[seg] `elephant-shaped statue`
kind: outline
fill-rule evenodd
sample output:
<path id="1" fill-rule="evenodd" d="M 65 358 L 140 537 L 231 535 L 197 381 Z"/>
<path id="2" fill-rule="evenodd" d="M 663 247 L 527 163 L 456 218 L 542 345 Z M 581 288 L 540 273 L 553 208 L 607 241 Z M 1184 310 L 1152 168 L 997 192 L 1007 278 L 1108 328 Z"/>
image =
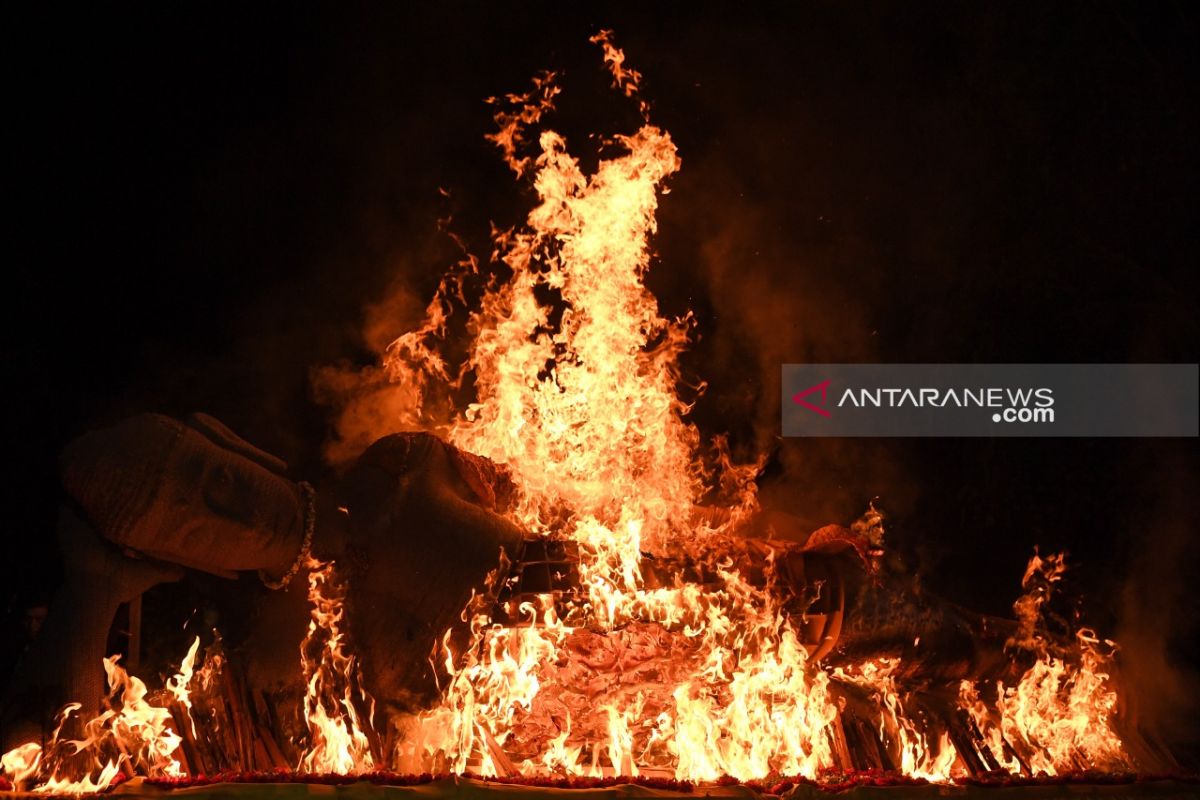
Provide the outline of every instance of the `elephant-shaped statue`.
<path id="1" fill-rule="evenodd" d="M 374 443 L 335 485 L 318 492 L 288 477 L 285 463 L 247 443 L 214 418 L 198 413 L 183 421 L 148 412 L 80 437 L 65 448 L 60 462 L 64 496 L 57 533 L 64 560 L 64 579 L 41 632 L 19 662 L 0 702 L 0 750 L 44 735 L 61 705 L 74 700 L 95 707 L 105 694 L 100 663 L 117 608 L 158 583 L 180 579 L 187 568 L 226 577 L 254 570 L 269 588 L 290 587 L 265 615 L 282 615 L 303 630 L 303 580 L 292 580 L 310 559 L 346 559 L 372 565 L 356 574 L 350 624 L 371 646 L 360 655 L 365 677 L 383 697 L 426 697 L 433 688 L 428 657 L 434 639 L 457 619 L 471 592 L 498 563 L 501 547 L 513 553 L 523 534 L 499 513 L 512 491 L 506 472 L 485 459 L 464 453 L 428 433 L 393 434 Z M 297 640 L 284 653 L 266 646 L 253 673 L 296 671 Z"/>

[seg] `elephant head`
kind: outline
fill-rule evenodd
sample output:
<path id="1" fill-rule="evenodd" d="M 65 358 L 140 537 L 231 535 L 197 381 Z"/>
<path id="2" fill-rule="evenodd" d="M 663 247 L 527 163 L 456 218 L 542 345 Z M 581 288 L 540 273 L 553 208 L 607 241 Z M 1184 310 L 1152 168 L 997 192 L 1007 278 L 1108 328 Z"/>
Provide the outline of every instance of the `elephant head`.
<path id="1" fill-rule="evenodd" d="M 220 575 L 243 570 L 260 570 L 270 578 L 281 578 L 296 560 L 304 538 L 303 504 L 299 485 L 283 476 L 285 464 L 246 443 L 213 418 L 197 413 L 184 422 L 156 414 L 142 414 L 125 420 L 112 427 L 84 435 L 66 447 L 61 461 L 64 488 L 84 519 L 102 536 L 121 548 L 148 557 Z"/>
<path id="2" fill-rule="evenodd" d="M 460 617 L 474 591 L 482 589 L 488 573 L 498 567 L 502 549 L 512 555 L 523 537 L 522 531 L 501 514 L 514 490 L 506 472 L 488 460 L 463 452 L 428 433 L 403 433 L 385 437 L 368 448 L 342 480 L 337 493 L 344 515 L 350 583 L 348 613 L 351 630 L 359 641 L 365 680 L 383 706 L 407 709 L 428 699 L 436 689 L 433 650 L 449 629 L 463 630 Z"/>
<path id="3" fill-rule="evenodd" d="M 156 584 L 181 578 L 185 567 L 227 576 L 238 570 L 258 570 L 268 580 L 286 576 L 301 552 L 306 530 L 301 488 L 283 476 L 284 463 L 255 449 L 210 417 L 195 415 L 185 423 L 161 415 L 143 414 L 80 437 L 65 448 L 61 460 L 61 475 L 66 497 L 56 530 L 64 564 L 64 576 L 42 630 L 16 668 L 0 704 L 0 745 L 40 734 L 60 707 L 73 700 L 93 709 L 104 693 L 100 670 L 108 633 L 118 607 Z"/>
<path id="4" fill-rule="evenodd" d="M 158 582 L 180 578 L 184 567 L 230 578 L 237 571 L 256 570 L 269 585 L 291 575 L 309 549 L 320 560 L 336 559 L 350 582 L 347 610 L 368 685 L 384 703 L 406 707 L 435 688 L 428 656 L 443 632 L 455 624 L 472 592 L 496 566 L 501 547 L 513 552 L 523 533 L 499 514 L 513 490 L 505 472 L 487 460 L 461 452 L 431 434 L 411 433 L 387 436 L 368 449 L 335 487 L 319 496 L 315 522 L 300 485 L 284 477 L 285 464 L 245 442 L 211 417 L 195 414 L 186 421 L 145 413 L 75 439 L 62 453 L 61 474 L 67 500 L 60 516 L 59 534 L 66 570 L 42 632 L 24 656 L 0 705 L 0 744 L 8 745 L 43 730 L 61 705 L 76 700 L 91 708 L 104 693 L 99 671 L 108 631 L 118 607 Z M 295 672 L 298 642 L 282 642 L 280 634 L 303 629 L 302 587 L 270 595 L 257 616 L 273 629 L 245 643 L 249 675 L 263 683 Z"/>

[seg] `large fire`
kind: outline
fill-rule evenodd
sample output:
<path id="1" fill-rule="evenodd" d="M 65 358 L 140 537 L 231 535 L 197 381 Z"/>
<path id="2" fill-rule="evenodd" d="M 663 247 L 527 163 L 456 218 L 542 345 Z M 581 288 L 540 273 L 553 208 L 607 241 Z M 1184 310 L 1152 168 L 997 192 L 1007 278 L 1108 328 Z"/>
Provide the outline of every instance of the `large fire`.
<path id="1" fill-rule="evenodd" d="M 391 380 L 410 389 L 415 403 L 396 427 L 425 425 L 467 452 L 487 457 L 511 470 L 519 494 L 507 514 L 534 538 L 570 542 L 578 552 L 578 592 L 511 600 L 501 623 L 488 602 L 474 602 L 464 613 L 472 635 L 467 649 L 456 651 L 447 632 L 440 657 L 449 678 L 436 705 L 399 724 L 396 737 L 382 737 L 345 628 L 335 563 L 309 562 L 311 622 L 302 650 L 308 737 L 297 770 L 354 773 L 381 768 L 501 776 L 654 774 L 690 781 L 819 775 L 848 765 L 841 717 L 848 702 L 864 707 L 890 762 L 909 777 L 949 782 L 979 764 L 1015 775 L 1132 767 L 1112 726 L 1117 697 L 1105 671 L 1112 649 L 1081 632 L 1075 659 L 1043 645 L 1018 683 L 961 682 L 948 702 L 971 723 L 974 739 L 954 741 L 898 683 L 899 659 L 880 658 L 834 669 L 820 663 L 817 647 L 773 590 L 777 567 L 772 549 L 761 558 L 763 579 L 748 579 L 738 530 L 758 509 L 754 480 L 758 465 L 732 465 L 719 443 L 707 448 L 680 393 L 679 356 L 689 344 L 693 319 L 664 317 L 645 283 L 659 197 L 682 163 L 669 134 L 652 123 L 635 73 L 605 32 L 595 37 L 617 89 L 636 103 L 643 121 L 638 131 L 610 139 L 594 172 L 586 173 L 562 135 L 540 126 L 560 91 L 554 74 L 540 76 L 529 93 L 494 101 L 499 131 L 490 137 L 518 178 L 530 180 L 538 198 L 523 225 L 494 237 L 503 278 L 493 277 L 469 316 L 470 343 L 462 364 L 448 364 L 440 349 L 451 309 L 463 299 L 454 273 L 444 280 L 422 326 L 392 343 L 383 366 Z M 181 720 L 192 740 L 207 736 L 193 715 L 188 688 L 201 678 L 195 645 L 163 695 L 179 714 L 147 703 L 145 686 L 108 659 L 111 707 L 82 726 L 83 739 L 57 735 L 46 746 L 30 743 L 3 755 L 3 772 L 14 785 L 46 792 L 104 790 L 121 774 L 178 776 Z M 704 583 L 680 572 L 648 580 L 646 557 L 668 565 L 685 558 L 704 569 Z M 433 406 L 469 377 L 475 400 L 441 420 Z M 1045 594 L 1026 591 L 1017 613 L 1034 619 Z M 1035 556 L 1038 591 L 1057 578 Z M 65 722 L 81 712 L 77 704 L 62 712 Z M 506 580 L 498 569 L 491 590 Z"/>

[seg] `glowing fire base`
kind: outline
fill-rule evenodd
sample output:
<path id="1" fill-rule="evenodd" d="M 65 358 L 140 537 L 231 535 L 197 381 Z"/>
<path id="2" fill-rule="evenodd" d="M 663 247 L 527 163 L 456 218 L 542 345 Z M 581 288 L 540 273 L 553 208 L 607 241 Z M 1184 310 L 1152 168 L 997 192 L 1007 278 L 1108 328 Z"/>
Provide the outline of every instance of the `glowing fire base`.
<path id="1" fill-rule="evenodd" d="M 1097 778 L 1095 783 L 1086 777 L 994 785 L 952 785 L 904 782 L 899 778 L 862 773 L 843 783 L 824 784 L 783 782 L 767 789 L 738 784 L 683 785 L 678 789 L 662 788 L 651 781 L 649 785 L 625 783 L 574 788 L 533 785 L 517 785 L 460 777 L 449 777 L 408 785 L 393 785 L 345 776 L 330 776 L 329 781 L 265 783 L 262 776 L 246 776 L 254 782 L 222 782 L 171 788 L 137 778 L 119 784 L 107 794 L 131 797 L 162 796 L 197 798 L 232 798 L 236 800 L 297 800 L 308 797 L 348 800 L 518 800 L 621 800 L 625 798 L 725 798 L 736 800 L 827 798 L 833 796 L 841 798 L 984 798 L 999 800 L 1010 798 L 1152 798 L 1189 800 L 1200 795 L 1200 783 L 1190 779 L 1170 778 Z M 47 797 L 43 794 L 0 792 L 0 797 Z"/>

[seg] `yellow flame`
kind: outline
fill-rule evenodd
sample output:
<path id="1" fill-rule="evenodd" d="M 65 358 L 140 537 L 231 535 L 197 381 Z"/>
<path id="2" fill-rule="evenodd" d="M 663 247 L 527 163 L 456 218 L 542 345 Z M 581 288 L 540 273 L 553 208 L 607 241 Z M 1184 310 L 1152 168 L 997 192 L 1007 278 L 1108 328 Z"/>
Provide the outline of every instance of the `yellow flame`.
<path id="1" fill-rule="evenodd" d="M 1043 655 L 1012 688 L 999 685 L 998 707 L 1003 734 L 1010 741 L 1022 743 L 1030 752 L 1029 765 L 1033 771 L 1053 775 L 1082 768 L 1129 769 L 1130 764 L 1119 739 L 1111 727 L 1117 704 L 1117 693 L 1107 686 L 1108 674 L 1104 671 L 1106 658 L 1098 649 L 1099 642 L 1089 630 L 1079 633 L 1081 653 L 1079 666 L 1072 667 L 1059 658 Z"/>
<path id="2" fill-rule="evenodd" d="M 79 703 L 68 704 L 59 713 L 57 725 L 44 747 L 35 742 L 26 743 L 0 756 L 0 768 L 16 788 L 32 792 L 58 794 L 84 794 L 102 791 L 111 786 L 123 769 L 151 777 L 179 777 L 185 773 L 175 754 L 182 740 L 172 729 L 173 721 L 169 710 L 146 701 L 147 689 L 142 680 L 127 673 L 119 664 L 119 656 L 102 659 L 109 689 L 105 710 L 81 725 L 82 739 L 67 739 L 62 734 L 67 725 L 78 721 Z M 183 668 L 173 680 L 176 690 L 187 694 L 187 681 L 180 676 L 189 670 Z M 196 647 L 194 643 L 186 660 L 194 658 Z"/>
<path id="3" fill-rule="evenodd" d="M 960 687 L 959 706 L 968 712 L 997 763 L 1011 773 L 1042 773 L 1054 775 L 1086 768 L 1128 770 L 1133 766 L 1113 727 L 1119 696 L 1109 683 L 1109 669 L 1116 646 L 1112 641 L 1101 642 L 1092 631 L 1083 628 L 1076 633 L 1077 664 L 1051 652 L 1049 644 L 1039 629 L 1042 608 L 1066 569 L 1065 554 L 1053 554 L 1043 557 L 1035 551 L 1022 578 L 1023 593 L 1013 606 L 1019 620 L 1019 631 L 1008 644 L 1032 650 L 1037 659 L 1012 687 L 997 682 L 995 712 L 990 712 L 979 697 L 978 687 L 965 680 Z"/>
<path id="4" fill-rule="evenodd" d="M 180 705 L 188 719 L 193 738 L 197 735 L 194 720 L 191 715 L 192 705 L 189 688 L 194 672 L 194 667 L 201 638 L 197 635 L 181 664 L 177 674 L 168 679 L 165 688 L 175 699 Z"/>
<path id="5" fill-rule="evenodd" d="M 941 782 L 963 775 L 967 772 L 958 762 L 958 755 L 946 732 L 938 736 L 936 746 L 931 746 L 927 734 L 918 728 L 911 715 L 907 714 L 893 675 L 900 663 L 898 658 L 878 658 L 866 661 L 852 669 L 837 668 L 834 672 L 834 677 L 870 690 L 880 712 L 879 731 L 881 742 L 893 742 L 899 756 L 898 761 L 901 773 L 911 777 Z"/>
<path id="6" fill-rule="evenodd" d="M 958 702 L 959 707 L 967 712 L 974 724 L 984 746 L 1000 768 L 1012 774 L 1019 774 L 1022 770 L 1021 764 L 1014 754 L 1011 748 L 1005 741 L 995 715 L 981 698 L 976 684 L 968 679 L 960 683 Z"/>
<path id="7" fill-rule="evenodd" d="M 369 734 L 375 702 L 362 686 L 361 672 L 357 658 L 348 652 L 343 628 L 345 584 L 337 577 L 334 562 L 323 562 L 310 557 L 306 562 L 309 578 L 310 623 L 300 650 L 302 667 L 306 683 L 304 711 L 309 733 L 309 744 L 300 761 L 300 769 L 307 772 L 329 772 L 349 774 L 371 770 L 375 765 Z"/>
<path id="8" fill-rule="evenodd" d="M 386 373 L 424 399 L 434 386 L 471 380 L 476 399 L 438 430 L 458 446 L 508 466 L 518 487 L 512 518 L 531 533 L 572 540 L 578 545 L 580 599 L 565 603 L 566 619 L 558 620 L 550 595 L 522 611 L 529 623 L 519 627 L 496 626 L 483 611 L 472 618 L 473 641 L 467 652 L 443 654 L 451 680 L 438 706 L 422 715 L 415 733 L 397 746 L 406 763 L 443 764 L 452 770 L 636 774 L 640 763 L 668 764 L 678 779 L 761 778 L 771 773 L 812 776 L 834 763 L 830 725 L 837 714 L 826 673 L 809 664 L 805 647 L 771 593 L 748 583 L 730 563 L 715 563 L 728 544 L 721 535 L 757 509 L 752 465 L 734 465 L 723 450 L 708 462 L 680 394 L 679 356 L 689 343 L 692 318 L 665 318 L 645 284 L 659 195 L 682 163 L 669 134 L 649 122 L 649 107 L 639 96 L 640 77 L 605 30 L 595 37 L 617 90 L 636 101 L 644 123 L 633 134 L 613 136 L 594 170 L 587 173 L 562 136 L 549 128 L 533 131 L 555 107 L 556 75 L 543 73 L 528 93 L 495 100 L 498 132 L 490 136 L 517 177 L 530 178 L 538 200 L 521 227 L 495 234 L 496 256 L 510 277 L 488 283 L 470 319 L 468 356 L 456 370 L 444 362 L 437 347 L 452 305 L 465 300 L 459 282 L 448 275 L 430 306 L 426 323 L 391 346 L 385 360 Z M 574 627 L 615 633 L 638 623 L 655 625 L 687 642 L 674 656 L 687 676 L 660 690 L 663 702 L 616 684 L 589 688 L 587 715 L 603 715 L 604 725 L 554 716 L 537 705 Z M 947 734 L 930 734 L 905 709 L 893 678 L 896 662 L 883 659 L 840 672 L 840 678 L 870 688 L 878 706 L 881 738 L 894 743 L 898 762 L 906 775 L 944 781 L 966 770 Z M 718 578 L 704 587 L 676 577 L 673 586 L 645 587 L 642 558 L 682 553 L 709 562 Z M 1028 636 L 1049 584 L 1061 574 L 1061 558 L 1049 557 L 1025 575 L 1028 600 L 1017 608 Z M 539 713 L 540 751 L 508 765 L 502 751 L 513 730 Z M 724 514 L 701 513 L 700 498 L 710 486 L 722 489 Z M 1030 588 L 1040 574 L 1043 590 Z"/>
<path id="9" fill-rule="evenodd" d="M 567 728 L 544 742 L 545 751 L 520 765 L 526 771 L 547 767 L 573 773 L 596 770 L 602 748 L 614 774 L 637 774 L 637 758 L 649 748 L 672 755 L 678 778 L 761 777 L 771 770 L 811 776 L 832 762 L 826 726 L 836 712 L 826 693 L 828 676 L 811 668 L 795 632 L 769 594 L 750 586 L 731 566 L 719 571 L 721 586 L 705 588 L 677 581 L 675 587 L 646 589 L 640 567 L 644 552 L 697 552 L 715 528 L 696 512 L 710 473 L 703 463 L 699 433 L 685 418 L 689 407 L 679 397 L 679 355 L 688 344 L 692 318 L 664 319 L 645 283 L 659 192 L 681 163 L 670 135 L 647 121 L 637 132 L 612 139 L 613 155 L 586 174 L 560 134 L 544 129 L 538 137 L 539 155 L 519 159 L 516 148 L 528 138 L 524 128 L 541 120 L 558 92 L 548 74 L 526 95 L 508 97 L 515 110 L 496 114 L 502 131 L 492 137 L 518 176 L 530 172 L 539 199 L 522 228 L 497 235 L 497 253 L 513 276 L 488 290 L 471 318 L 472 341 L 466 364 L 474 378 L 476 399 L 445 432 L 456 445 L 507 465 L 516 477 L 520 496 L 511 516 L 532 533 L 570 538 L 580 546 L 579 579 L 586 598 L 571 609 L 573 621 L 606 631 L 634 621 L 655 623 L 698 641 L 694 674 L 666 693 L 674 705 L 648 721 L 639 718 L 644 697 L 613 692 L 595 699 L 595 708 L 607 716 L 607 741 L 575 741 Z M 544 619 L 523 629 L 488 627 L 469 653 L 467 666 L 455 672 L 456 653 L 446 659 L 454 678 L 439 707 L 426 715 L 419 749 L 444 755 L 458 772 L 476 757 L 486 771 L 496 767 L 478 731 L 503 744 L 517 712 L 529 709 L 546 665 L 558 658 L 567 627 Z M 414 383 L 447 371 L 403 339 L 389 351 L 388 370 L 400 380 Z M 724 524 L 729 527 L 756 506 L 750 469 L 728 465 L 716 479 L 735 489 Z M 639 74 L 628 67 L 606 31 L 596 37 L 618 90 L 637 98 Z M 422 335 L 436 328 L 445 305 L 438 303 Z M 590 747 L 593 767 L 569 761 Z"/>

